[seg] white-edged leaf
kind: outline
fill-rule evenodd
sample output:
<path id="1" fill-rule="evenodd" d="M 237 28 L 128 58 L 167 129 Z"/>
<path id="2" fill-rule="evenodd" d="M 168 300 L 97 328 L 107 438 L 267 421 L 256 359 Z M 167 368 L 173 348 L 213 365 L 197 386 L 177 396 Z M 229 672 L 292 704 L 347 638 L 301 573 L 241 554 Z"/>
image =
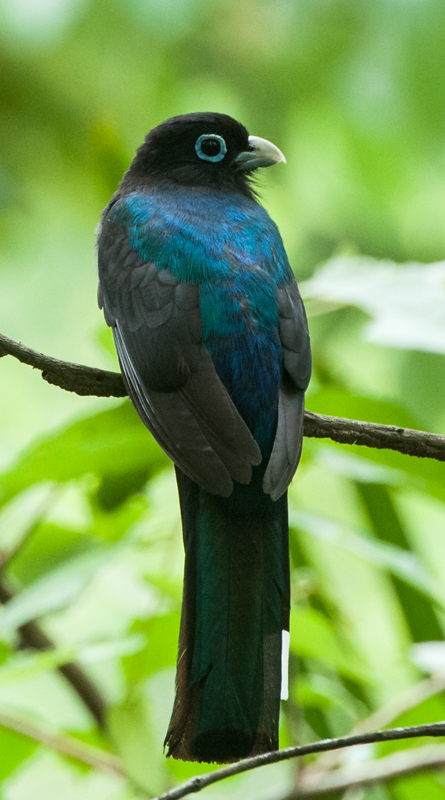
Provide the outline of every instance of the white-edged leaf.
<path id="1" fill-rule="evenodd" d="M 424 672 L 435 674 L 439 673 L 445 676 L 445 642 L 441 641 L 431 641 L 418 643 L 412 646 L 411 651 L 411 661 Z"/>
<path id="2" fill-rule="evenodd" d="M 414 349 L 445 354 L 445 261 L 427 265 L 415 263 L 397 264 L 390 261 L 380 261 L 360 256 L 339 256 L 333 258 L 317 271 L 312 278 L 301 285 L 303 297 L 359 307 L 371 316 L 372 320 L 365 328 L 365 335 L 368 340 L 378 344 L 404 349 Z"/>
<path id="3" fill-rule="evenodd" d="M 122 656 L 132 655 L 142 650 L 146 644 L 146 637 L 141 634 L 134 634 L 125 638 L 101 642 L 84 647 L 79 653 L 78 660 L 85 664 L 91 664 L 111 659 Z"/>
<path id="4" fill-rule="evenodd" d="M 401 470 L 397 470 L 393 468 L 374 463 L 353 453 L 347 453 L 329 445 L 325 446 L 322 445 L 317 447 L 316 458 L 317 462 L 330 471 L 361 483 L 379 483 L 393 486 L 402 483 L 404 476 Z"/>
<path id="5" fill-rule="evenodd" d="M 62 665 L 75 660 L 83 664 L 93 664 L 127 655 L 131 655 L 141 650 L 146 643 L 146 638 L 141 634 L 135 634 L 124 638 L 101 642 L 80 648 L 65 647 L 34 653 L 16 653 L 5 663 L 0 666 L 0 687 L 18 681 L 26 680 L 44 672 L 50 671 Z"/>
<path id="6" fill-rule="evenodd" d="M 110 551 L 106 549 L 99 549 L 73 558 L 41 577 L 24 589 L 3 607 L 0 612 L 0 636 L 8 634 L 16 628 L 31 620 L 61 609 L 65 607 L 79 596 L 91 580 L 103 562 L 110 557 Z"/>

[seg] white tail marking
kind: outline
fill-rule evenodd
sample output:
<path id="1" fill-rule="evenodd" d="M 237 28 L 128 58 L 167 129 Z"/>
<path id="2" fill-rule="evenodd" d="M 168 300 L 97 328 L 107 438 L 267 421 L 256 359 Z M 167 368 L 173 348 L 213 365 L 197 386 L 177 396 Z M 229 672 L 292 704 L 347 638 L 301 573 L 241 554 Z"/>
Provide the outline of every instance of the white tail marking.
<path id="1" fill-rule="evenodd" d="M 289 695 L 288 669 L 289 665 L 290 632 L 286 630 L 282 630 L 282 648 L 281 671 L 281 700 L 287 700 Z"/>

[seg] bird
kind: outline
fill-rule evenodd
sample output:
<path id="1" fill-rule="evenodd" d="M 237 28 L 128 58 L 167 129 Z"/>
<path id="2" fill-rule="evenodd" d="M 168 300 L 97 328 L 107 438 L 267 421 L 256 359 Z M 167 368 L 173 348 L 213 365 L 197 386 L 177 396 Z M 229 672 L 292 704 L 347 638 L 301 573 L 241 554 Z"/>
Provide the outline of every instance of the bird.
<path id="1" fill-rule="evenodd" d="M 303 432 L 304 396 L 311 373 L 310 341 L 304 306 L 277 227 L 258 200 L 253 180 L 260 169 L 286 160 L 273 143 L 249 134 L 245 126 L 224 113 L 201 112 L 172 117 L 150 130 L 102 215 L 98 237 L 99 304 L 112 331 L 126 390 L 141 420 L 174 463 L 179 494 L 185 554 L 184 578 L 174 706 L 164 745 L 168 756 L 187 761 L 227 763 L 278 748 L 280 697 L 286 681 L 290 599 L 287 489 L 300 460 Z"/>

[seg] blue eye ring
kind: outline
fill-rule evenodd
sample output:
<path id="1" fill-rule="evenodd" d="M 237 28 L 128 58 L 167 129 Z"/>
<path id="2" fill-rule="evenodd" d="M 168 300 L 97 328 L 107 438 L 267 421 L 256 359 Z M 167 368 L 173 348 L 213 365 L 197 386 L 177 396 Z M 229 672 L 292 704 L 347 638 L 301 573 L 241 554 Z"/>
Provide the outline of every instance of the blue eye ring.
<path id="1" fill-rule="evenodd" d="M 227 147 L 225 142 L 223 138 L 216 134 L 202 134 L 197 140 L 195 144 L 195 150 L 199 158 L 211 162 L 218 162 L 222 160 L 225 156 L 227 152 Z M 203 153 L 201 147 L 203 143 L 209 140 L 215 140 L 219 143 L 220 147 L 220 152 L 216 155 L 211 156 Z"/>

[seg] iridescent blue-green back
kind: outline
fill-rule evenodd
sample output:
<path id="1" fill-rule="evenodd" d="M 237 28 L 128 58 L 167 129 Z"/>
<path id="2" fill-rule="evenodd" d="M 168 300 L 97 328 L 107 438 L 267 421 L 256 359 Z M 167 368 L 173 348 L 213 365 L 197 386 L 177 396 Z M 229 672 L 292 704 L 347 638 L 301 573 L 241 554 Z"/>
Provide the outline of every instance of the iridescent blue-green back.
<path id="1" fill-rule="evenodd" d="M 286 488 L 297 465 L 301 450 L 304 390 L 310 375 L 309 341 L 303 307 L 277 228 L 263 208 L 255 200 L 241 194 L 203 188 L 159 185 L 149 190 L 134 190 L 115 198 L 105 212 L 99 241 L 101 297 L 107 320 L 112 326 L 128 392 L 143 420 L 176 463 L 186 558 L 175 706 L 166 739 L 170 755 L 188 760 L 225 762 L 278 747 L 282 633 L 289 624 L 289 574 Z"/>

